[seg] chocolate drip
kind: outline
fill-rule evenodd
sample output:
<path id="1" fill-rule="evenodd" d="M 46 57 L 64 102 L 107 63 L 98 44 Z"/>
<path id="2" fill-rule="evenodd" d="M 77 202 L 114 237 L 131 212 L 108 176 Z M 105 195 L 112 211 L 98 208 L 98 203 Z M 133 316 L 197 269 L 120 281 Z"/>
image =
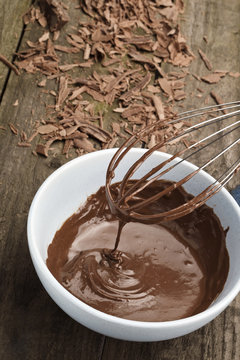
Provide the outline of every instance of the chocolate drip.
<path id="1" fill-rule="evenodd" d="M 114 249 L 111 251 L 114 252 L 117 250 L 119 244 L 122 231 L 123 228 L 126 223 L 126 222 L 121 221 L 123 220 L 119 220 L 118 229 L 118 230 L 115 242 Z"/>
<path id="2" fill-rule="evenodd" d="M 225 242 L 225 233 L 217 217 L 211 208 L 205 205 L 184 217 L 169 222 L 142 223 L 134 221 L 127 217 L 119 223 L 118 216 L 110 211 L 106 197 L 105 187 L 101 187 L 96 193 L 89 197 L 81 209 L 70 217 L 56 233 L 53 242 L 49 245 L 48 252 L 47 266 L 59 282 L 74 295 L 94 308 L 112 315 L 128 319 L 146 321 L 162 321 L 173 320 L 193 315 L 207 308 L 221 291 L 226 280 L 229 268 L 229 259 Z M 153 214 L 165 211 L 183 204 L 191 200 L 193 195 L 187 194 L 183 187 L 179 187 L 170 194 L 166 194 L 159 200 L 149 204 L 140 209 L 141 214 Z M 167 181 L 155 181 L 130 199 L 129 203 L 131 207 L 137 203 L 157 194 L 173 184 Z M 115 200 L 118 196 L 121 184 L 117 183 L 111 186 L 111 193 Z M 131 180 L 126 187 L 135 185 L 137 181 Z"/>

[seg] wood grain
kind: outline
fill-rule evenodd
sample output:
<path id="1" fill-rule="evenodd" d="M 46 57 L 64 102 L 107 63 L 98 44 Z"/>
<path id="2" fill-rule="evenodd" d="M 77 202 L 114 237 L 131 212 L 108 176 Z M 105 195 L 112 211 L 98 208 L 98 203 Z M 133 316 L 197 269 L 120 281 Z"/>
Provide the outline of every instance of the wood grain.
<path id="1" fill-rule="evenodd" d="M 193 62 L 190 68 L 190 73 L 195 74 L 201 77 L 211 73 L 206 68 L 198 53 L 198 49 L 204 51 L 211 62 L 213 66 L 213 70 L 222 70 L 230 72 L 240 72 L 240 63 L 239 59 L 240 45 L 240 33 L 238 24 L 240 17 L 240 2 L 236 0 L 232 0 L 227 3 L 224 1 L 191 1 L 185 1 L 185 10 L 182 22 L 182 30 L 188 41 L 188 42 L 196 57 L 196 61 Z M 218 84 L 208 84 L 192 79 L 187 81 L 186 92 L 191 95 L 186 99 L 186 107 L 190 109 L 204 106 L 204 102 L 211 103 L 209 92 L 214 91 L 226 102 L 240 99 L 240 78 L 235 79 L 227 74 Z M 239 155 L 239 147 L 221 157 L 220 162 L 210 167 L 210 173 L 217 178 L 222 168 L 226 169 L 229 164 L 230 159 L 235 161 Z M 236 176 L 228 185 L 229 190 L 233 188 L 240 182 L 240 176 Z M 203 89 L 202 98 L 196 98 L 198 92 L 197 88 Z M 210 157 L 207 151 L 205 155 L 201 154 L 202 160 L 206 160 Z M 224 139 L 219 147 L 222 148 L 227 145 Z M 209 130 L 201 130 L 206 136 Z M 205 35 L 207 38 L 207 44 L 203 38 Z M 219 129 L 220 124 L 214 129 Z"/>
<path id="2" fill-rule="evenodd" d="M 0 197 L 1 201 L 0 216 L 0 277 L 0 299 L 1 303 L 0 322 L 0 359 L 14 359 L 90 359 L 96 358 L 96 354 L 101 354 L 104 337 L 85 328 L 75 322 L 67 316 L 56 306 L 43 289 L 36 275 L 31 262 L 27 245 L 26 226 L 28 211 L 34 195 L 40 185 L 50 173 L 67 161 L 65 158 L 55 158 L 46 159 L 33 156 L 29 148 L 20 148 L 16 146 L 19 139 L 11 133 L 8 126 L 10 122 L 30 135 L 34 122 L 45 115 L 44 95 L 36 85 L 39 78 L 38 73 L 34 76 L 24 73 L 20 76 L 11 73 L 1 106 L 0 124 L 7 130 L 0 130 L 1 161 L 0 174 Z M 24 48 L 26 39 L 30 39 L 34 41 L 43 33 L 43 29 L 33 24 L 34 31 L 26 31 L 23 41 Z M 20 101 L 18 106 L 13 106 L 16 100 Z M 27 28 L 30 30 L 32 25 Z"/>
<path id="3" fill-rule="evenodd" d="M 238 296 L 224 312 L 208 325 L 191 334 L 174 340 L 151 343 L 140 343 L 121 341 L 108 338 L 89 330 L 73 321 L 58 308 L 48 296 L 39 281 L 32 265 L 27 247 L 26 226 L 28 210 L 34 195 L 41 183 L 57 168 L 67 161 L 63 156 L 45 158 L 33 156 L 30 149 L 17 147 L 18 138 L 12 134 L 8 126 L 9 122 L 29 133 L 34 121 L 41 119 L 45 115 L 44 95 L 36 85 L 40 75 L 31 75 L 24 73 L 19 77 L 11 73 L 0 109 L 0 125 L 7 129 L 0 131 L 0 260 L 0 359 L 6 360 L 25 359 L 79 359 L 86 360 L 90 359 L 159 360 L 236 360 L 240 359 L 240 296 Z M 206 75 L 208 71 L 198 55 L 198 48 L 205 52 L 216 69 L 240 72 L 239 52 L 240 48 L 240 33 L 239 29 L 240 7 L 239 0 L 201 0 L 187 0 L 185 4 L 185 10 L 181 24 L 182 30 L 196 56 L 196 60 L 192 65 L 190 72 L 199 75 Z M 217 85 L 198 83 L 189 75 L 187 85 L 189 96 L 186 102 L 189 108 L 202 105 L 205 99 L 209 97 L 209 92 L 213 89 L 225 100 L 234 100 L 240 97 L 240 80 L 226 77 Z M 31 25 L 23 36 L 23 46 L 27 39 L 36 40 L 43 30 L 36 25 Z M 1 0 L 5 10 L 0 15 L 5 30 L 13 20 L 7 19 L 5 3 Z M 203 90 L 203 98 L 197 98 L 195 92 L 197 85 Z M 23 10 L 15 7 L 15 21 L 22 15 Z M 73 1 L 70 10 L 72 16 L 77 16 Z M 8 33 L 9 38 L 15 41 L 15 32 Z M 14 50 L 20 35 L 20 30 L 17 35 L 17 41 L 12 43 Z M 209 40 L 207 45 L 202 38 L 205 34 Z M 235 186 L 240 181 L 237 177 L 231 186 Z M 18 106 L 12 106 L 16 100 L 20 101 Z M 223 160 L 224 167 L 228 159 Z M 213 169 L 214 176 L 218 169 Z M 238 155 L 236 150 L 232 156 Z"/>
<path id="4" fill-rule="evenodd" d="M 15 0 L 11 1 L 0 0 L 0 53 L 3 55 L 11 62 L 13 57 L 13 53 L 16 51 L 21 35 L 23 28 L 23 24 L 21 15 L 25 13 L 31 4 L 31 0 L 23 0 L 19 1 Z M 8 67 L 0 62 L 0 99 L 1 97 L 1 93 L 9 71 Z"/>

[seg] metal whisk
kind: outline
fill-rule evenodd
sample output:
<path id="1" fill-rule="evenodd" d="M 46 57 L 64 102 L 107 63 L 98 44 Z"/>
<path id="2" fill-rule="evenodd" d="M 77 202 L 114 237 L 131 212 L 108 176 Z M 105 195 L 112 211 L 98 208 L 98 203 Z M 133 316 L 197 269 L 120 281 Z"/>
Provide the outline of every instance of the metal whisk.
<path id="1" fill-rule="evenodd" d="M 151 222 L 172 220 L 184 216 L 203 204 L 211 197 L 215 194 L 236 174 L 240 168 L 240 158 L 231 165 L 218 179 L 188 202 L 176 208 L 164 212 L 151 215 L 139 213 L 142 208 L 158 200 L 163 196 L 170 193 L 191 179 L 199 172 L 215 161 L 239 142 L 239 136 L 213 157 L 209 159 L 196 170 L 184 177 L 179 181 L 175 182 L 160 192 L 144 200 L 140 200 L 129 205 L 129 201 L 145 188 L 157 180 L 184 161 L 189 159 L 210 146 L 214 146 L 218 140 L 236 131 L 240 126 L 240 100 L 219 105 L 210 106 L 181 113 L 176 117 L 167 122 L 168 124 L 191 119 L 196 119 L 203 116 L 208 118 L 195 124 L 182 131 L 177 135 L 169 138 L 158 143 L 146 152 L 128 169 L 121 182 L 117 196 L 113 196 L 111 189 L 111 183 L 115 176 L 115 171 L 124 157 L 130 150 L 135 145 L 148 134 L 162 126 L 162 123 L 156 122 L 142 129 L 130 137 L 116 152 L 111 160 L 107 170 L 106 183 L 106 194 L 109 205 L 111 209 L 119 218 L 123 219 L 127 217 L 134 221 Z M 168 159 L 159 164 L 146 173 L 143 177 L 130 184 L 129 180 L 140 166 L 144 166 L 144 163 L 151 155 L 155 151 L 174 140 L 210 125 L 216 123 L 222 122 L 227 119 L 235 119 L 232 124 L 221 125 L 219 130 L 214 132 L 184 149 L 179 151 Z"/>

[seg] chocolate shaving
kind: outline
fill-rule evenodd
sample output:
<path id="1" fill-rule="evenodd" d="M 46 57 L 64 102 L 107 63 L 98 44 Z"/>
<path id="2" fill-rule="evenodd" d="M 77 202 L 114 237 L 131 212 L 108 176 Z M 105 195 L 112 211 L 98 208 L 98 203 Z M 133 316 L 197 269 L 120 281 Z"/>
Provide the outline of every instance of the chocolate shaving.
<path id="1" fill-rule="evenodd" d="M 165 118 L 163 106 L 162 102 L 159 96 L 155 95 L 152 95 L 153 102 L 156 109 L 156 112 L 160 121 L 163 121 Z"/>
<path id="2" fill-rule="evenodd" d="M 62 76 L 61 75 L 59 85 L 59 89 L 58 98 L 56 104 L 56 110 L 59 110 L 60 107 L 64 102 L 69 94 L 70 90 L 68 87 L 68 79 L 66 77 Z"/>
<path id="3" fill-rule="evenodd" d="M 46 85 L 46 79 L 42 79 L 44 80 L 40 81 L 37 85 L 40 87 L 45 87 Z"/>
<path id="4" fill-rule="evenodd" d="M 76 78 L 70 82 L 72 83 L 70 84 L 79 85 L 86 85 L 87 87 L 97 91 L 99 91 L 99 87 L 96 83 L 95 81 L 85 79 L 81 78 Z"/>
<path id="5" fill-rule="evenodd" d="M 64 144 L 63 151 L 61 152 L 67 156 L 65 157 L 68 157 L 69 151 L 73 145 L 73 140 L 69 140 L 67 139 Z"/>
<path id="6" fill-rule="evenodd" d="M 39 43 L 46 41 L 49 39 L 49 32 L 46 32 L 38 39 Z"/>
<path id="7" fill-rule="evenodd" d="M 208 59 L 205 53 L 200 49 L 198 49 L 198 51 L 200 55 L 200 56 L 208 70 L 210 70 L 210 72 L 213 68 L 212 64 L 211 63 Z"/>
<path id="8" fill-rule="evenodd" d="M 65 65 L 61 65 L 60 64 L 59 69 L 64 72 L 67 71 L 68 71 L 74 68 L 79 66 L 79 64 L 69 64 Z"/>
<path id="9" fill-rule="evenodd" d="M 206 35 L 204 37 L 203 35 L 203 40 L 207 43 L 208 43 L 208 39 Z"/>
<path id="10" fill-rule="evenodd" d="M 222 76 L 221 75 L 216 73 L 211 73 L 213 74 L 210 74 L 206 76 L 201 77 L 201 81 L 202 80 L 207 83 L 211 84 L 215 84 L 219 82 L 220 81 Z"/>
<path id="11" fill-rule="evenodd" d="M 128 77 L 130 75 L 135 73 L 139 71 L 139 69 L 134 69 L 136 70 L 130 70 L 125 72 L 124 74 L 120 75 L 108 83 L 108 84 L 105 89 L 105 92 L 108 93 L 112 91 L 120 82 L 124 80 L 124 78 Z"/>
<path id="12" fill-rule="evenodd" d="M 131 105 L 126 109 L 122 112 L 121 116 L 126 119 L 132 116 L 138 115 L 140 112 L 145 110 L 145 106 L 140 104 L 133 104 L 135 105 Z"/>
<path id="13" fill-rule="evenodd" d="M 95 150 L 95 149 L 93 145 L 90 141 L 85 138 L 81 139 L 79 139 L 77 138 L 73 140 L 74 147 L 77 148 L 83 149 L 83 150 L 87 152 L 91 152 Z"/>
<path id="14" fill-rule="evenodd" d="M 238 72 L 233 73 L 235 72 L 229 72 L 229 74 L 231 77 L 238 78 L 240 77 L 240 73 Z"/>
<path id="15" fill-rule="evenodd" d="M 76 99 L 74 98 L 78 98 L 82 93 L 86 91 L 86 86 L 82 86 L 82 87 L 76 89 L 72 91 L 72 94 L 69 98 L 70 101 Z"/>
<path id="16" fill-rule="evenodd" d="M 159 79 L 158 80 L 159 84 L 164 93 L 168 95 L 171 99 L 173 95 L 173 94 L 171 86 L 169 81 L 165 78 L 161 78 Z"/>
<path id="17" fill-rule="evenodd" d="M 9 126 L 13 134 L 16 135 L 18 134 L 18 129 L 11 123 L 9 123 Z"/>
<path id="18" fill-rule="evenodd" d="M 96 101 L 103 102 L 104 100 L 104 96 L 100 93 L 86 86 L 85 87 L 85 92 L 89 94 L 89 95 L 93 97 L 93 99 L 98 100 Z"/>
<path id="19" fill-rule="evenodd" d="M 142 90 L 148 85 L 151 80 L 151 74 L 148 72 L 147 74 L 139 83 L 126 93 L 119 98 L 125 101 L 129 101 L 133 95 L 138 93 Z"/>
<path id="20" fill-rule="evenodd" d="M 48 157 L 48 151 L 45 144 L 38 144 L 36 148 L 36 153 L 42 155 L 46 157 Z"/>
<path id="21" fill-rule="evenodd" d="M 51 133 L 58 130 L 58 127 L 55 126 L 50 124 L 45 125 L 39 126 L 37 130 L 39 134 L 44 135 Z"/>
<path id="22" fill-rule="evenodd" d="M 26 142 L 18 142 L 17 146 L 20 147 L 31 147 L 31 144 Z"/>
<path id="23" fill-rule="evenodd" d="M 157 143 L 156 139 L 156 135 L 154 134 L 153 133 L 150 137 L 150 141 L 148 143 L 148 147 L 147 145 L 148 149 L 150 149 L 156 145 Z"/>
<path id="24" fill-rule="evenodd" d="M 48 152 L 50 148 L 50 147 L 54 141 L 59 140 L 60 140 L 62 139 L 57 136 L 55 137 L 54 137 L 50 139 L 44 144 L 38 144 L 36 148 L 36 151 L 37 153 L 46 157 L 48 157 Z"/>
<path id="25" fill-rule="evenodd" d="M 105 59 L 102 63 L 103 66 L 106 67 L 107 67 L 120 62 L 122 60 L 117 58 L 115 59 L 111 59 L 107 60 Z"/>
<path id="26" fill-rule="evenodd" d="M 36 21 L 46 27 L 46 16 L 49 26 L 49 30 L 54 32 L 53 36 L 45 30 L 36 42 L 27 41 L 28 48 L 17 53 L 18 60 L 14 64 L 29 73 L 41 73 L 45 77 L 36 84 L 42 88 L 49 84 L 48 90 L 42 89 L 56 105 L 47 105 L 47 119 L 37 122 L 31 136 L 27 139 L 21 137 L 21 142 L 30 143 L 37 135 L 42 143 L 37 145 L 37 153 L 47 156 L 52 143 L 57 140 L 63 142 L 63 152 L 67 157 L 74 147 L 77 154 L 93 151 L 97 148 L 110 148 L 119 140 L 152 122 L 160 122 L 161 128 L 143 139 L 144 146 L 151 147 L 163 138 L 180 132 L 183 124 L 166 122 L 175 115 L 172 106 L 177 101 L 181 101 L 186 98 L 185 82 L 189 72 L 178 69 L 167 73 L 163 71 L 162 64 L 167 63 L 179 68 L 187 67 L 195 58 L 181 33 L 176 19 L 183 10 L 183 0 L 131 1 L 121 2 L 114 0 L 108 1 L 84 0 L 80 2 L 78 8 L 88 16 L 80 17 L 79 24 L 72 24 L 61 37 L 61 43 L 57 43 L 61 28 L 68 20 L 66 13 L 67 7 L 64 3 L 53 0 L 40 0 L 41 9 L 32 6 L 24 17 L 25 24 Z M 210 83 L 217 83 L 228 72 L 217 70 L 203 77 L 192 75 L 198 79 Z M 105 123 L 112 108 L 115 115 L 108 126 L 112 127 L 113 135 L 104 129 Z M 79 77 L 74 77 L 77 68 L 91 68 Z M 211 65 L 205 54 L 200 49 L 199 53 L 209 70 Z M 67 42 L 62 42 L 63 36 Z"/>
<path id="27" fill-rule="evenodd" d="M 150 93 L 144 92 L 143 95 L 144 96 L 148 98 L 152 99 L 153 102 L 155 107 L 158 118 L 161 121 L 163 121 L 165 118 L 163 106 L 161 99 L 156 95 Z"/>
<path id="28" fill-rule="evenodd" d="M 215 100 L 218 105 L 219 103 L 219 105 L 224 103 L 224 102 L 220 96 L 218 95 L 213 91 L 211 91 L 210 94 L 214 100 Z M 226 114 L 227 114 L 227 110 L 222 107 L 221 108 L 223 113 Z"/>
<path id="29" fill-rule="evenodd" d="M 14 71 L 16 75 L 20 75 L 20 73 L 18 69 L 17 69 L 15 65 L 8 61 L 6 57 L 1 54 L 0 55 L 0 61 L 4 64 L 9 68 Z"/>
<path id="30" fill-rule="evenodd" d="M 83 58 L 85 59 L 83 60 L 88 60 L 90 56 L 91 50 L 91 48 L 89 44 L 87 42 L 85 49 Z"/>
<path id="31" fill-rule="evenodd" d="M 64 8 L 64 4 L 56 0 L 39 0 L 39 2 L 41 10 L 45 15 L 46 16 L 50 31 L 52 32 L 60 30 L 69 20 L 69 17 L 66 12 Z"/>
<path id="32" fill-rule="evenodd" d="M 105 143 L 107 142 L 112 138 L 110 133 L 92 124 L 89 124 L 79 123 L 79 127 L 81 130 L 82 131 L 90 135 L 101 142 Z"/>
<path id="33" fill-rule="evenodd" d="M 182 90 L 178 90 L 174 91 L 174 98 L 177 102 L 178 101 L 182 100 L 186 98 L 186 95 L 184 91 Z"/>
<path id="34" fill-rule="evenodd" d="M 22 130 L 20 136 L 22 142 L 26 142 L 27 140 L 27 136 L 25 132 L 25 131 Z"/>

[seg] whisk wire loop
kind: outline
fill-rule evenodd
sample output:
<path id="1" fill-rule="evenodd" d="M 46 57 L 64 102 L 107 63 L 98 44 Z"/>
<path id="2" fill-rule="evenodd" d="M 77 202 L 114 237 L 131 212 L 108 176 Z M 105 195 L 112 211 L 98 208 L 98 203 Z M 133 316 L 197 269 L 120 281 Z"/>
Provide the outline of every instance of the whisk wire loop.
<path id="1" fill-rule="evenodd" d="M 179 116 L 167 122 L 172 123 L 178 121 L 183 121 L 190 118 L 194 119 L 199 116 L 206 115 L 211 115 L 224 110 L 232 110 L 231 112 L 218 115 L 192 125 L 178 134 L 161 141 L 145 152 L 128 170 L 122 179 L 117 198 L 114 200 L 111 192 L 111 182 L 114 178 L 116 169 L 129 151 L 134 146 L 152 131 L 165 124 L 155 122 L 138 131 L 129 138 L 124 143 L 116 152 L 109 164 L 107 172 L 106 193 L 109 204 L 112 209 L 115 209 L 118 214 L 127 214 L 134 220 L 148 221 L 165 220 L 163 221 L 172 220 L 184 216 L 203 204 L 211 197 L 219 191 L 240 169 L 240 161 L 239 159 L 212 184 L 206 188 L 187 203 L 180 206 L 174 209 L 153 215 L 141 214 L 138 210 L 151 203 L 158 200 L 163 196 L 171 192 L 191 179 L 200 171 L 204 169 L 215 161 L 239 142 L 239 138 L 235 139 L 222 150 L 195 170 L 178 181 L 172 184 L 157 194 L 133 204 L 129 205 L 129 201 L 144 189 L 155 181 L 162 177 L 186 160 L 195 155 L 199 152 L 240 128 L 240 120 L 236 120 L 231 124 L 225 126 L 210 134 L 176 153 L 153 168 L 140 178 L 130 185 L 128 183 L 134 174 L 145 162 L 153 153 L 172 141 L 187 135 L 204 127 L 240 115 L 240 101 L 236 101 L 214 106 L 209 106 L 195 110 L 190 110 L 179 114 Z M 191 153 L 179 159 L 178 158 L 187 152 Z"/>

